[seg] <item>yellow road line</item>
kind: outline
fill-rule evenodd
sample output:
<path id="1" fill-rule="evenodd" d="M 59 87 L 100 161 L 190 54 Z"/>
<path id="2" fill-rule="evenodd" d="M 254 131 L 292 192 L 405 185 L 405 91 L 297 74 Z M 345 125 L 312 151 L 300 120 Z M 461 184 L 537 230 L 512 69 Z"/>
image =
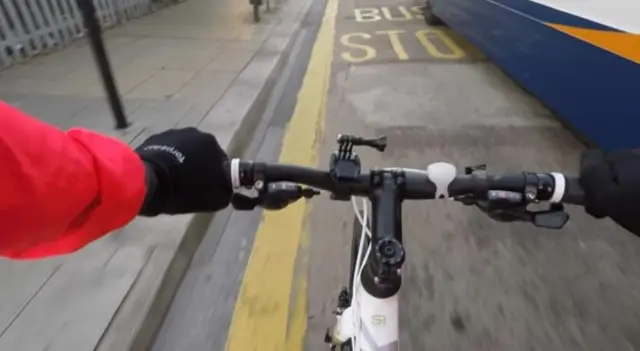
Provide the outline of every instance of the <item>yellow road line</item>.
<path id="1" fill-rule="evenodd" d="M 303 200 L 282 211 L 265 213 L 257 233 L 234 311 L 226 346 L 227 351 L 286 351 L 302 350 L 307 318 L 306 313 L 306 268 L 296 280 L 296 287 L 291 321 L 288 321 L 292 286 L 294 279 L 294 267 L 299 246 L 307 241 L 307 235 L 303 233 L 307 204 Z M 283 141 L 279 162 L 310 166 L 317 165 L 317 149 L 322 133 L 326 98 L 329 85 L 336 17 L 338 0 L 328 0 L 323 19 L 297 99 L 297 103 Z"/>
<path id="2" fill-rule="evenodd" d="M 300 351 L 304 349 L 304 342 L 306 329 L 307 315 L 307 295 L 308 283 L 307 279 L 308 267 L 308 253 L 310 239 L 308 230 L 304 230 L 301 240 L 298 260 L 297 261 L 297 277 L 294 291 L 295 295 L 289 322 L 285 351 Z"/>

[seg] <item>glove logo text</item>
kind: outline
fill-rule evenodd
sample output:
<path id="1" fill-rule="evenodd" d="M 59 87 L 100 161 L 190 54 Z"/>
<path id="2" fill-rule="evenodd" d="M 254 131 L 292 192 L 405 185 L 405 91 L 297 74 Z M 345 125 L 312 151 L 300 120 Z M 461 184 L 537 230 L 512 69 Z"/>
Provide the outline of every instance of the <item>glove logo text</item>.
<path id="1" fill-rule="evenodd" d="M 145 146 L 143 150 L 156 150 L 160 151 L 167 152 L 174 156 L 179 163 L 184 163 L 185 157 L 180 151 L 176 149 L 172 146 L 160 145 L 147 145 L 149 146 Z"/>

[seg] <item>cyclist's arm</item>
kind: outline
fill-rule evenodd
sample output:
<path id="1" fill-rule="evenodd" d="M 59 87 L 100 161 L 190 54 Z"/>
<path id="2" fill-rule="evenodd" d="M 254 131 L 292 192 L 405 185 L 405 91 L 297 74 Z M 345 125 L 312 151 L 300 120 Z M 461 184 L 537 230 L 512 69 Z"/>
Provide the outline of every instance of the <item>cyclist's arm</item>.
<path id="1" fill-rule="evenodd" d="M 127 224 L 138 214 L 145 196 L 145 168 L 138 156 L 128 145 L 116 139 L 84 129 L 73 129 L 65 132 L 35 119 L 0 101 L 0 206 L 0 256 L 21 259 L 40 258 L 73 252 L 108 233 Z"/>

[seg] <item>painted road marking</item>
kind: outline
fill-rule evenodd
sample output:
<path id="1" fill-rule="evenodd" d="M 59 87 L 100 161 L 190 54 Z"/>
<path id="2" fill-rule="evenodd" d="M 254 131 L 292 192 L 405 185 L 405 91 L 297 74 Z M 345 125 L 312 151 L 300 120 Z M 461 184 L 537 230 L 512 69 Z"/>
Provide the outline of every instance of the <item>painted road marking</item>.
<path id="1" fill-rule="evenodd" d="M 365 51 L 360 55 L 354 54 L 348 51 L 341 53 L 341 57 L 345 60 L 352 63 L 359 63 L 369 61 L 373 59 L 377 56 L 377 52 L 375 48 L 367 45 L 363 45 L 352 42 L 352 38 L 359 37 L 365 39 L 371 39 L 371 35 L 367 33 L 349 33 L 341 37 L 340 42 L 345 46 L 350 48 Z"/>
<path id="2" fill-rule="evenodd" d="M 426 60 L 442 61 L 463 60 L 470 60 L 474 58 L 460 46 L 464 44 L 452 38 L 458 38 L 447 29 L 428 27 L 424 22 L 422 6 L 401 5 L 397 6 L 368 7 L 349 9 L 346 16 L 341 16 L 338 24 L 339 34 L 337 56 L 348 63 L 357 64 L 361 63 Z"/>
<path id="3" fill-rule="evenodd" d="M 303 347 L 307 316 L 307 269 L 299 269 L 300 275 L 296 277 L 294 272 L 298 250 L 304 251 L 308 243 L 308 235 L 304 226 L 305 217 L 308 209 L 305 201 L 301 201 L 282 211 L 265 213 L 257 233 L 237 300 L 225 348 L 228 351 L 301 351 Z M 310 166 L 317 165 L 317 149 L 323 127 L 326 100 L 329 86 L 338 0 L 327 0 L 324 16 L 297 99 L 297 103 L 283 141 L 279 162 Z M 306 265 L 306 257 L 302 257 L 300 264 Z M 294 287 L 295 297 L 290 295 Z M 293 299 L 292 312 L 289 305 Z"/>
<path id="4" fill-rule="evenodd" d="M 391 9 L 388 7 L 383 7 L 377 8 L 373 7 L 361 8 L 356 8 L 354 11 L 356 21 L 362 23 L 367 23 L 385 20 L 395 22 L 399 22 L 415 20 L 423 20 L 424 18 L 422 11 L 422 6 L 398 6 Z"/>
<path id="5" fill-rule="evenodd" d="M 404 61 L 411 59 L 406 49 L 406 44 L 412 45 L 408 40 L 413 40 L 421 45 L 425 53 L 430 57 L 445 60 L 456 60 L 465 58 L 465 53 L 444 31 L 437 29 L 422 29 L 415 31 L 412 36 L 406 30 L 393 29 L 389 30 L 379 30 L 372 33 L 363 32 L 349 33 L 341 36 L 340 42 L 343 46 L 340 55 L 344 60 L 353 63 L 361 63 L 373 60 L 377 58 L 380 49 L 390 45 L 395 55 L 397 60 Z M 384 36 L 388 37 L 388 41 L 375 38 Z"/>
<path id="6" fill-rule="evenodd" d="M 464 51 L 451 39 L 445 33 L 440 30 L 434 29 L 423 29 L 415 33 L 415 36 L 429 54 L 434 57 L 444 59 L 454 59 L 452 60 L 463 58 L 465 55 Z M 430 34 L 432 34 L 443 44 L 450 50 L 450 53 L 446 53 L 440 50 L 434 39 L 430 39 Z"/>

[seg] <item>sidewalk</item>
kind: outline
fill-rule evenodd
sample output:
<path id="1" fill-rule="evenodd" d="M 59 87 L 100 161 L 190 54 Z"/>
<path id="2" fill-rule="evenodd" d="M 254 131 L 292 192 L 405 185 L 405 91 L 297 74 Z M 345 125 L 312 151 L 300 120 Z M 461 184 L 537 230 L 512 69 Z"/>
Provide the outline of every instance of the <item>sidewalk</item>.
<path id="1" fill-rule="evenodd" d="M 104 36 L 128 117 L 135 123 L 125 132 L 117 132 L 89 49 L 82 41 L 60 52 L 38 57 L 0 73 L 0 98 L 48 122 L 62 127 L 83 126 L 111 134 L 136 145 L 152 133 L 172 127 L 194 125 L 216 134 L 230 154 L 238 154 L 244 145 L 243 139 L 249 138 L 271 85 L 285 61 L 291 40 L 299 28 L 310 0 L 286 0 L 286 6 L 274 7 L 259 25 L 251 22 L 251 8 L 246 0 L 190 0 L 108 31 Z M 190 215 L 136 220 L 125 228 L 70 256 L 34 262 L 0 261 L 0 350 L 22 351 L 55 350 L 67 351 L 144 349 L 158 326 L 180 278 L 211 219 L 210 215 Z"/>

